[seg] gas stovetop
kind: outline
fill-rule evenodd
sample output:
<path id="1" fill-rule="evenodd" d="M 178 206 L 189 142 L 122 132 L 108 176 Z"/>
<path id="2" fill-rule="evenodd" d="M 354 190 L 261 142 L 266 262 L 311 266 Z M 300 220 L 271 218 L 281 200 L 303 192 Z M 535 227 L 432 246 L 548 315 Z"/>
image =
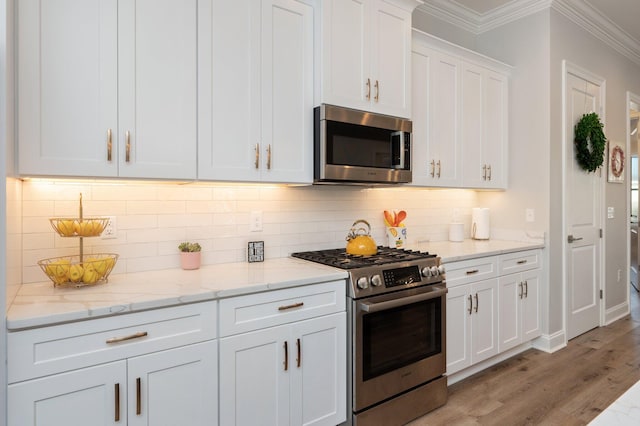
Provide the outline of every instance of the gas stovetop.
<path id="1" fill-rule="evenodd" d="M 292 257 L 294 257 L 344 269 L 351 269 L 379 265 L 417 260 L 436 257 L 436 255 L 425 252 L 390 248 L 378 246 L 378 254 L 368 256 L 358 255 L 351 255 L 346 253 L 346 249 L 333 249 L 292 253 Z"/>
<path id="2" fill-rule="evenodd" d="M 419 286 L 445 283 L 444 269 L 437 255 L 426 252 L 383 247 L 379 246 L 377 255 L 365 256 L 347 254 L 345 249 L 334 249 L 292 253 L 292 257 L 298 258 L 346 270 L 349 272 L 349 295 L 353 298 L 367 297 Z"/>

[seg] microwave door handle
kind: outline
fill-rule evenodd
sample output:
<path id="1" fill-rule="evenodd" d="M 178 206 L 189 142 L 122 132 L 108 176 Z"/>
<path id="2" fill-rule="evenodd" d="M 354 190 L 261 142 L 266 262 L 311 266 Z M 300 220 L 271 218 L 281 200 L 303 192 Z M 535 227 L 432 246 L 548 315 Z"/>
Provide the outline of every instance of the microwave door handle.
<path id="1" fill-rule="evenodd" d="M 397 168 L 405 168 L 405 143 L 404 132 L 400 131 L 395 131 L 397 132 L 392 132 L 390 137 L 391 147 L 392 153 L 393 151 L 394 145 L 397 141 L 399 152 L 399 159 L 398 164 L 392 164 L 392 167 Z"/>
<path id="2" fill-rule="evenodd" d="M 405 297 L 400 297 L 387 301 L 375 303 L 364 301 L 359 302 L 358 306 L 361 311 L 372 313 L 378 312 L 414 303 L 433 299 L 444 296 L 448 291 L 446 288 L 436 287 L 433 291 Z"/>

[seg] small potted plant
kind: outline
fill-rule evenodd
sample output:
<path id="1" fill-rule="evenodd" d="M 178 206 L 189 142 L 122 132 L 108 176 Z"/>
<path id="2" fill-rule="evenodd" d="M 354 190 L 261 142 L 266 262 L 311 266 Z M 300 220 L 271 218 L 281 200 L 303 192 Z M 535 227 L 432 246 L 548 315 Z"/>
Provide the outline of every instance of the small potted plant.
<path id="1" fill-rule="evenodd" d="M 198 269 L 201 264 L 201 247 L 199 243 L 184 242 L 180 243 L 178 247 L 181 253 L 181 265 L 182 269 L 189 270 Z"/>

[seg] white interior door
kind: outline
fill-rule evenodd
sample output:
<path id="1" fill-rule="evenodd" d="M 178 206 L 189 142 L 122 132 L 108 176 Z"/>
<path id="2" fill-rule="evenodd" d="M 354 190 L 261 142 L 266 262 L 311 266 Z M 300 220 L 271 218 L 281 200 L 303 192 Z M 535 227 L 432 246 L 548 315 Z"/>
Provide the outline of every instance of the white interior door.
<path id="1" fill-rule="evenodd" d="M 576 160 L 574 146 L 574 126 L 585 113 L 596 112 L 604 123 L 604 80 L 565 62 L 564 67 L 565 168 L 564 205 L 565 237 L 565 259 L 567 330 L 568 340 L 600 325 L 600 311 L 602 306 L 600 297 L 601 281 L 601 246 L 603 174 L 601 169 L 591 173 L 583 170 Z"/>

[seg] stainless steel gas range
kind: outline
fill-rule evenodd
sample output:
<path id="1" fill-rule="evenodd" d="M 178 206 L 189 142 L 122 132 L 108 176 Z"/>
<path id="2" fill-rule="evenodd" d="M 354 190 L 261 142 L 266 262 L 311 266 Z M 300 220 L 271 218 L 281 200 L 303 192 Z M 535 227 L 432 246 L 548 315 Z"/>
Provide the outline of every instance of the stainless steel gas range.
<path id="1" fill-rule="evenodd" d="M 402 425 L 446 403 L 447 398 L 446 363 L 446 286 L 445 271 L 438 256 L 424 252 L 378 247 L 378 254 L 371 256 L 355 256 L 346 254 L 344 249 L 327 250 L 292 253 L 294 257 L 345 269 L 349 272 L 348 293 L 348 370 L 349 374 L 348 393 L 351 410 L 351 423 L 355 425 Z"/>

